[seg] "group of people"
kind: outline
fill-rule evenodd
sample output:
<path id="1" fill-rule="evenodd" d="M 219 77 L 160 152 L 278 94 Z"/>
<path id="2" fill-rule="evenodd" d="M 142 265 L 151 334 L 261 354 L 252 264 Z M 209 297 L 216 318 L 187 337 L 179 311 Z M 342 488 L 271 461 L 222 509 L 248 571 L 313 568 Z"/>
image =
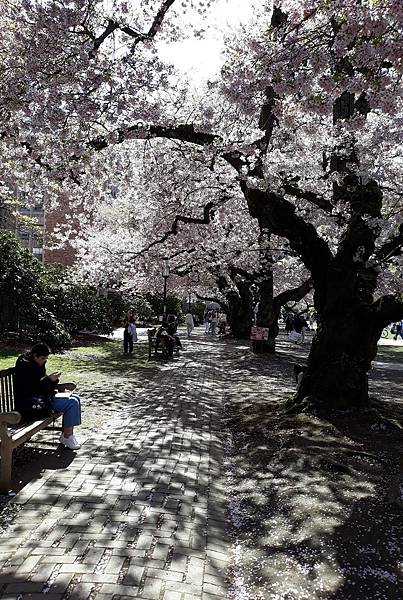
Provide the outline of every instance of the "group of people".
<path id="1" fill-rule="evenodd" d="M 205 334 L 209 334 L 214 337 L 217 333 L 217 325 L 218 327 L 218 335 L 225 335 L 226 331 L 227 321 L 227 315 L 223 312 L 218 313 L 216 310 L 209 310 L 204 314 Z"/>
<path id="2" fill-rule="evenodd" d="M 285 322 L 285 330 L 288 336 L 289 340 L 298 344 L 301 344 L 305 342 L 305 336 L 308 329 L 309 331 L 309 326 L 306 318 L 304 315 L 300 315 L 291 313 L 286 316 Z"/>
<path id="3" fill-rule="evenodd" d="M 167 347 L 169 356 L 172 356 L 175 349 L 182 349 L 182 345 L 179 337 L 177 333 L 177 316 L 169 313 L 163 320 L 156 333 L 157 343 L 162 343 L 162 338 L 164 339 L 164 343 Z M 213 336 L 226 334 L 227 318 L 225 313 L 214 310 L 209 310 L 204 313 L 205 333 Z M 137 331 L 133 314 L 129 312 L 124 322 L 123 341 L 123 350 L 124 354 L 133 354 L 134 342 L 138 341 Z M 196 324 L 196 318 L 189 310 L 185 317 L 185 322 L 188 340 L 190 338 Z"/>

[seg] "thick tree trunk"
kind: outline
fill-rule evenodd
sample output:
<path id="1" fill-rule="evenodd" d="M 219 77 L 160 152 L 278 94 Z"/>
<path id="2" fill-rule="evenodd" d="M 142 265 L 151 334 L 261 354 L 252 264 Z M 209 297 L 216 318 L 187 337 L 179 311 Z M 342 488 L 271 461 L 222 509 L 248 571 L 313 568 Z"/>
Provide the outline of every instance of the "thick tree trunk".
<path id="1" fill-rule="evenodd" d="M 241 283 L 237 284 L 238 294 L 236 290 L 231 290 L 226 293 L 226 297 L 228 304 L 228 319 L 231 330 L 235 338 L 240 339 L 249 339 L 253 313 L 253 299 L 249 284 L 246 281 Z"/>
<path id="2" fill-rule="evenodd" d="M 259 305 L 259 309 L 257 317 L 257 326 L 269 328 L 269 339 L 263 343 L 254 344 L 253 349 L 256 353 L 275 353 L 275 340 L 278 334 L 278 320 L 280 308 L 274 303 L 273 294 L 273 274 L 267 274 L 265 279 L 259 283 L 259 290 L 260 294 Z"/>
<path id="3" fill-rule="evenodd" d="M 298 302 L 303 298 L 312 290 L 313 284 L 311 278 L 305 281 L 296 287 L 285 291 L 274 297 L 273 296 L 273 276 L 266 276 L 266 279 L 259 284 L 260 294 L 259 310 L 258 314 L 257 325 L 263 327 L 269 327 L 269 338 L 266 345 L 262 347 L 259 343 L 256 346 L 255 352 L 262 352 L 275 353 L 275 341 L 279 332 L 278 320 L 279 320 L 281 308 L 288 302 L 293 301 Z"/>
<path id="4" fill-rule="evenodd" d="M 375 328 L 367 319 L 364 310 L 360 314 L 352 313 L 323 316 L 313 342 L 308 361 L 308 367 L 300 385 L 296 398 L 297 403 L 306 399 L 320 409 L 341 409 L 365 407 L 368 403 L 368 373 L 371 367 L 371 363 L 377 352 L 377 344 L 380 334 L 380 330 Z"/>

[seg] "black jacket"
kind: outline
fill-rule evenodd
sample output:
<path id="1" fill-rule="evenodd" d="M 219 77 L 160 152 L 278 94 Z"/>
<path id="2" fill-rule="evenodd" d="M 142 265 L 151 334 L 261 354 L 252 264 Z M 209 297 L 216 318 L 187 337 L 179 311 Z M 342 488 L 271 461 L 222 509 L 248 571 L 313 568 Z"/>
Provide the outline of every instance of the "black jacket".
<path id="1" fill-rule="evenodd" d="M 50 415 L 52 411 L 51 405 L 51 401 L 55 394 L 57 383 L 51 381 L 46 375 L 45 365 L 41 366 L 36 363 L 31 355 L 28 353 L 20 356 L 17 360 L 15 366 L 14 387 L 15 407 L 17 411 L 21 413 L 23 421 L 33 420 Z"/>

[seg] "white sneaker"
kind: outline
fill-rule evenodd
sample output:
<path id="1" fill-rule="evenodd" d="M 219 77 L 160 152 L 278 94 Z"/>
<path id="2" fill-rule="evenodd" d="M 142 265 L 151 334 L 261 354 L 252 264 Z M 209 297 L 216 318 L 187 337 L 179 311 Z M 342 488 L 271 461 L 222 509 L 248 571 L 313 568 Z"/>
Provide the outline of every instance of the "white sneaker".
<path id="1" fill-rule="evenodd" d="M 66 438 L 63 434 L 61 434 L 60 439 L 60 443 L 64 445 L 66 447 L 72 450 L 76 450 L 80 448 L 80 444 L 77 442 L 76 438 L 72 435 Z"/>

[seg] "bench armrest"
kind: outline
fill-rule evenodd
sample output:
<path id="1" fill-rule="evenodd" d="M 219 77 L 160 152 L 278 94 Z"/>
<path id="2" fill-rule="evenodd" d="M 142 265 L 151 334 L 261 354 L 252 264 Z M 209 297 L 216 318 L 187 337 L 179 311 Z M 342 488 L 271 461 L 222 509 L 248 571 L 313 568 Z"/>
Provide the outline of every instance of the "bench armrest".
<path id="1" fill-rule="evenodd" d="M 6 423 L 10 425 L 18 424 L 19 423 L 21 419 L 21 415 L 20 413 L 16 411 L 11 411 L 13 412 L 1 413 L 0 414 L 0 424 L 2 423 Z"/>

